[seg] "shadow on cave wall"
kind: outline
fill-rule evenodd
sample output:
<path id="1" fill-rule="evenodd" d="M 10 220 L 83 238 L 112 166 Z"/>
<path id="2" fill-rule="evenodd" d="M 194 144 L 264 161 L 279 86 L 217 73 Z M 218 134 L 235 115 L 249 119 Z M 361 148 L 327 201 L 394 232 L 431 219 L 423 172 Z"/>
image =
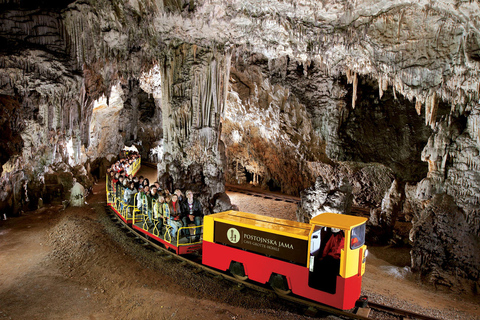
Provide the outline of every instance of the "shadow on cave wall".
<path id="1" fill-rule="evenodd" d="M 335 159 L 341 161 L 352 161 L 368 163 L 375 162 L 381 163 L 389 167 L 395 172 L 396 176 L 407 182 L 417 182 L 424 178 L 428 171 L 428 163 L 421 161 L 421 153 L 433 131 L 430 127 L 425 124 L 425 116 L 423 108 L 420 117 L 416 112 L 415 103 L 408 100 L 399 94 L 396 98 L 391 88 L 383 94 L 382 98 L 379 97 L 377 81 L 361 78 L 358 83 L 356 105 L 355 109 L 346 111 L 345 117 L 339 129 Z M 450 107 L 446 104 L 440 101 L 437 118 L 449 113 Z M 353 87 L 349 86 L 346 100 L 351 103 Z"/>

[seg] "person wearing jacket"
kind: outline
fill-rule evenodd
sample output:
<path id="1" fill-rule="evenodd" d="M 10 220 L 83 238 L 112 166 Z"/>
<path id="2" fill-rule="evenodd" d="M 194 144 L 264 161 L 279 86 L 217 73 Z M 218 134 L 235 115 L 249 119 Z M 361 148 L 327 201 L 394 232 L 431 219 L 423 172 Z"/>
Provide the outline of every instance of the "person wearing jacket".
<path id="1" fill-rule="evenodd" d="M 198 242 L 200 239 L 201 227 L 202 223 L 202 219 L 203 215 L 201 203 L 198 199 L 194 199 L 192 190 L 186 190 L 186 199 L 183 203 L 183 214 L 184 214 L 182 219 L 185 226 L 188 226 L 188 224 L 195 224 L 197 227 L 195 230 L 195 242 Z"/>
<path id="2" fill-rule="evenodd" d="M 177 230 L 183 226 L 181 219 L 182 214 L 182 210 L 180 202 L 179 203 L 178 198 L 176 195 L 172 195 L 171 200 L 168 204 L 169 210 L 168 208 L 167 220 L 168 226 L 169 224 L 171 228 L 170 232 L 171 231 L 172 240 L 177 238 Z M 169 199 L 168 197 L 165 199 Z"/>
<path id="3" fill-rule="evenodd" d="M 142 205 L 143 205 L 142 201 L 144 193 L 142 185 L 139 185 L 138 190 L 138 192 L 136 196 L 136 201 L 137 209 L 140 211 L 142 211 Z"/>
<path id="4" fill-rule="evenodd" d="M 117 181 L 115 186 L 116 200 L 116 205 L 117 211 L 119 208 L 123 198 L 124 187 L 123 186 L 123 176 L 120 176 Z"/>
<path id="5" fill-rule="evenodd" d="M 159 233 L 162 229 L 163 225 L 164 214 L 163 212 L 164 210 L 163 206 L 164 208 L 165 199 L 163 195 L 159 194 L 157 201 L 155 201 L 154 206 L 153 215 L 153 219 L 158 221 L 157 228 L 159 231 Z"/>
<path id="6" fill-rule="evenodd" d="M 127 205 L 128 214 L 128 218 L 132 216 L 132 210 L 134 205 L 135 199 L 135 194 L 138 192 L 135 186 L 134 182 L 130 182 L 129 186 L 125 189 L 124 194 L 124 201 Z"/>
<path id="7" fill-rule="evenodd" d="M 142 215 L 144 215 L 144 220 L 146 216 L 148 220 L 148 200 L 150 192 L 149 186 L 148 185 L 143 187 L 143 193 L 141 199 L 141 204 L 142 202 L 141 209 Z M 150 222 L 151 224 L 151 220 L 146 222 Z"/>
<path id="8" fill-rule="evenodd" d="M 153 226 L 153 213 L 155 201 L 156 203 L 158 199 L 159 194 L 158 196 L 156 185 L 152 185 L 151 187 L 150 185 L 150 192 L 147 196 L 147 213 L 149 220 L 151 224 L 149 227 L 152 228 Z"/>

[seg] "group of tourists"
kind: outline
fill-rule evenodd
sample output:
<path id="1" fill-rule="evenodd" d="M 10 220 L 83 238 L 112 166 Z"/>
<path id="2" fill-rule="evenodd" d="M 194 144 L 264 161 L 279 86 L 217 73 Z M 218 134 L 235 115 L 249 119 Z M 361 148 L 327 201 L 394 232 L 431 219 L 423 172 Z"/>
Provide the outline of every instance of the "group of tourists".
<path id="1" fill-rule="evenodd" d="M 107 171 L 108 177 L 108 186 L 109 192 L 115 196 L 115 207 L 131 218 L 135 210 L 135 215 L 142 217 L 144 226 L 154 233 L 159 234 L 163 227 L 167 229 L 173 242 L 179 237 L 185 236 L 196 242 L 200 240 L 201 229 L 203 213 L 201 204 L 199 200 L 194 198 L 194 194 L 191 190 L 187 190 L 184 195 L 181 189 L 176 189 L 173 193 L 167 188 L 162 188 L 158 181 L 151 184 L 148 179 L 141 176 L 137 177 L 127 173 L 124 166 L 130 162 L 130 156 L 135 157 L 135 155 L 129 155 L 127 159 L 123 159 L 113 164 Z M 191 229 L 191 234 L 185 230 L 179 233 L 180 228 L 185 227 L 195 227 Z"/>
<path id="2" fill-rule="evenodd" d="M 133 171 L 136 166 L 137 162 L 138 164 L 140 160 L 140 155 L 136 152 L 130 152 L 126 154 L 125 153 L 125 157 L 117 161 L 113 164 L 112 164 L 110 168 L 107 169 L 107 174 L 111 174 L 111 172 L 118 173 L 120 173 L 129 177 L 129 178 L 133 178 L 134 173 Z"/>

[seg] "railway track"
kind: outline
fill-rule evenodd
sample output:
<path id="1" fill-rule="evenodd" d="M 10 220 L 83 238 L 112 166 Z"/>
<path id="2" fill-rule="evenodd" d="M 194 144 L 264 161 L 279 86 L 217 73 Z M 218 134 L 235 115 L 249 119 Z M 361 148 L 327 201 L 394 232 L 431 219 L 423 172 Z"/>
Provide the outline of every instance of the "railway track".
<path id="1" fill-rule="evenodd" d="M 266 192 L 259 190 L 253 190 L 248 188 L 244 188 L 240 186 L 231 185 L 227 183 L 225 186 L 226 190 L 240 193 L 256 197 L 261 197 L 267 199 L 271 199 L 277 201 L 281 201 L 298 204 L 301 202 L 301 198 L 299 197 L 292 196 Z M 370 209 L 358 206 L 353 206 L 351 213 L 358 216 L 362 216 L 369 217 L 370 215 Z"/>
<path id="2" fill-rule="evenodd" d="M 149 162 L 147 162 L 143 161 L 142 164 L 143 165 L 144 165 L 151 168 L 157 169 L 157 165 L 153 163 Z"/>
<path id="3" fill-rule="evenodd" d="M 225 186 L 226 190 L 240 193 L 256 197 L 260 197 L 262 198 L 269 199 L 277 201 L 281 201 L 298 204 L 301 200 L 300 197 L 291 196 L 278 194 L 259 191 L 253 190 L 246 188 L 244 188 L 237 186 L 226 184 Z"/>
<path id="4" fill-rule="evenodd" d="M 369 317 L 370 310 L 373 310 L 391 315 L 396 319 L 400 319 L 439 320 L 435 318 L 372 302 L 368 302 L 368 305 L 364 308 L 356 308 L 351 312 L 337 309 L 295 296 L 280 294 L 269 287 L 264 286 L 244 280 L 239 279 L 233 276 L 206 266 L 202 265 L 200 257 L 193 255 L 189 257 L 177 255 L 173 252 L 168 250 L 157 242 L 145 237 L 144 234 L 138 232 L 129 227 L 125 222 L 121 220 L 109 206 L 104 205 L 106 212 L 122 229 L 126 229 L 135 239 L 141 242 L 143 246 L 152 248 L 158 252 L 163 256 L 179 260 L 185 265 L 190 265 L 193 269 L 195 273 L 206 272 L 220 279 L 224 279 L 231 282 L 237 289 L 242 290 L 246 288 L 270 295 L 276 295 L 281 299 L 305 308 L 305 315 L 314 317 L 319 313 L 325 313 L 337 316 L 343 319 L 371 320 L 376 318 Z"/>

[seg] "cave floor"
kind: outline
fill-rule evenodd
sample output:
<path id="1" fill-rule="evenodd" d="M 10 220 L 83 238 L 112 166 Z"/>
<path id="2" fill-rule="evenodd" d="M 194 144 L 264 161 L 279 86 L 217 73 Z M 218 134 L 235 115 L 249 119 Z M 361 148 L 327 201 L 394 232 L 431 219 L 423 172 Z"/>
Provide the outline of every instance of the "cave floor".
<path id="1" fill-rule="evenodd" d="M 302 310 L 273 297 L 250 291 L 241 293 L 227 282 L 202 274 L 193 273 L 188 266 L 181 266 L 179 262 L 159 256 L 130 238 L 108 218 L 104 211 L 105 183 L 100 183 L 94 186 L 94 194 L 87 199 L 88 206 L 63 210 L 61 206 L 50 206 L 4 221 L 0 221 L 0 319 L 191 319 L 303 319 Z M 388 254 L 395 255 L 391 248 L 378 248 L 368 257 L 367 268 L 363 284 L 363 292 L 373 301 L 426 312 L 431 315 L 447 319 L 480 319 L 480 308 L 474 297 L 465 297 L 432 290 L 419 284 L 405 273 L 405 269 L 398 265 L 392 265 L 379 257 Z M 266 199 L 253 198 L 239 193 L 229 192 L 232 201 L 240 210 L 295 219 L 295 205 Z"/>

